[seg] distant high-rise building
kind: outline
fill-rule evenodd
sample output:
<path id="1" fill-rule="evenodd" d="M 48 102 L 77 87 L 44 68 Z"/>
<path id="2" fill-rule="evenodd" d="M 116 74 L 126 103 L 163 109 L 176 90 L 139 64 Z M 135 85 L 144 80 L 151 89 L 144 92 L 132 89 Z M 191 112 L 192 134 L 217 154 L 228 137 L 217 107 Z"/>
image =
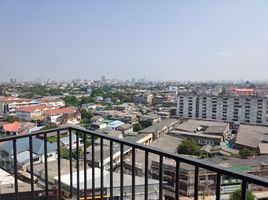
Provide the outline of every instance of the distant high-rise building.
<path id="1" fill-rule="evenodd" d="M 136 78 L 132 77 L 132 83 L 136 83 Z"/>
<path id="2" fill-rule="evenodd" d="M 267 125 L 267 110 L 268 102 L 267 98 L 263 97 L 253 96 L 244 96 L 222 95 L 217 96 L 209 95 L 190 95 L 178 95 L 177 102 L 177 115 L 178 117 L 198 119 L 206 119 L 223 121 L 245 123 L 252 124 Z"/>
<path id="3" fill-rule="evenodd" d="M 106 77 L 105 76 L 101 76 L 101 81 L 104 82 L 106 81 Z"/>

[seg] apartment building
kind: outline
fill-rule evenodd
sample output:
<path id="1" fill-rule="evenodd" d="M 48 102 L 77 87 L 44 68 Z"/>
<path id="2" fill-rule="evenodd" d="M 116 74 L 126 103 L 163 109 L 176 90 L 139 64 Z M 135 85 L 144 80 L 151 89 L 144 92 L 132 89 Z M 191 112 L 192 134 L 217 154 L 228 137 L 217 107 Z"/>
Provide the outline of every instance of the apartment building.
<path id="1" fill-rule="evenodd" d="M 3 115 L 8 116 L 12 116 L 16 115 L 16 111 L 18 108 L 31 106 L 38 105 L 39 103 L 38 101 L 29 99 L 21 99 L 13 97 L 0 97 L 0 114 Z"/>
<path id="2" fill-rule="evenodd" d="M 224 95 L 220 96 L 204 95 L 178 95 L 177 102 L 177 115 L 178 117 L 198 119 L 207 119 L 214 120 L 235 122 L 253 124 L 263 125 L 267 125 L 267 107 L 268 103 L 267 98 L 263 97 L 253 96 L 240 96 Z"/>

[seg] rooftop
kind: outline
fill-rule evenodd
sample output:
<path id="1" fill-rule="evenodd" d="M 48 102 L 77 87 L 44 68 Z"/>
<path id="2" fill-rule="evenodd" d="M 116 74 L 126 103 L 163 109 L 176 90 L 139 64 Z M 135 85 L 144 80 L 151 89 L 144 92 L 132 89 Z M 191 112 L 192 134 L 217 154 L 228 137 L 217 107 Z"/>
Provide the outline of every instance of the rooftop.
<path id="1" fill-rule="evenodd" d="M 218 131 L 223 129 L 223 127 L 227 127 L 228 124 L 223 122 L 208 121 L 204 120 L 194 120 L 188 119 L 190 120 L 185 121 L 177 126 L 176 129 L 189 132 L 193 132 L 197 130 L 198 127 L 203 126 L 214 127 L 219 127 L 217 128 L 213 128 L 216 129 Z"/>
<path id="2" fill-rule="evenodd" d="M 178 121 L 180 120 L 174 119 L 166 119 L 159 123 L 151 126 L 140 131 L 140 133 L 152 133 L 163 129 L 173 125 L 180 122 Z"/>

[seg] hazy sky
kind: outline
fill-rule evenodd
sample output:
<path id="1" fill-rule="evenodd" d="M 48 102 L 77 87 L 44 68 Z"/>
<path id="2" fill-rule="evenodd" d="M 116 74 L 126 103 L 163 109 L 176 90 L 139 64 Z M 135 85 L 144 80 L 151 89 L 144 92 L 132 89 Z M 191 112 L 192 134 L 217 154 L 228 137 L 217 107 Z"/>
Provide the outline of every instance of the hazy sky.
<path id="1" fill-rule="evenodd" d="M 11 78 L 24 79 L 72 79 L 76 78 L 97 79 L 104 75 L 108 78 L 129 79 L 133 77 L 155 80 L 201 80 L 268 79 L 268 0 L 224 0 L 220 1 L 162 0 L 96 0 L 74 1 L 69 0 L 59 1 L 50 0 L 36 1 L 19 0 L 15 1 L 5 0 L 0 0 L 0 80 L 7 80 Z"/>

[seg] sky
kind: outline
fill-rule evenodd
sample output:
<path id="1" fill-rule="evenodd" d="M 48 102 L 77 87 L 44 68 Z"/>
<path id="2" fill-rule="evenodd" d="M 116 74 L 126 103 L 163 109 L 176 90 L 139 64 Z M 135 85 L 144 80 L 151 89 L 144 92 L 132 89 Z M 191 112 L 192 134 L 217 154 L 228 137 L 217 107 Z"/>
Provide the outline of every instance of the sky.
<path id="1" fill-rule="evenodd" d="M 154 80 L 202 81 L 209 80 L 268 80 L 268 1 L 264 0 L 253 1 L 249 0 L 227 0 L 221 1 L 205 0 L 201 1 L 183 0 L 92 0 L 79 1 L 65 0 L 45 0 L 41 1 L 31 0 L 0 0 L 0 81 L 15 78 L 22 80 L 50 79 L 57 80 L 86 79 L 100 79 L 102 75 L 111 78 L 125 80 L 133 77 Z"/>

